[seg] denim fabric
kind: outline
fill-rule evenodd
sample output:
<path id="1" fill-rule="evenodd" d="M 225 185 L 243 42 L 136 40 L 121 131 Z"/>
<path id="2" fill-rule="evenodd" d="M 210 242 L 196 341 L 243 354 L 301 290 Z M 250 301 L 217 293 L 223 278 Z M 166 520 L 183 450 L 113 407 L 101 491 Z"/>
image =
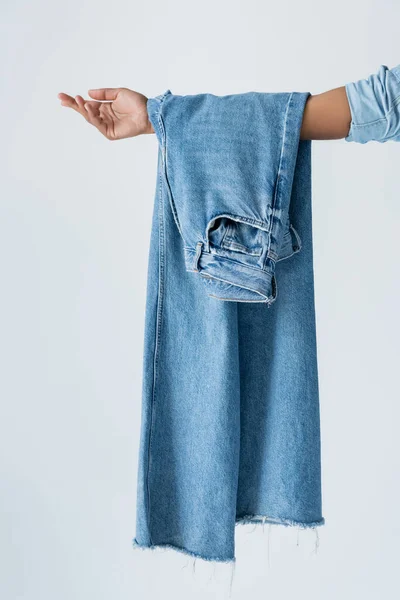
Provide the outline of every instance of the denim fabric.
<path id="1" fill-rule="evenodd" d="M 381 143 L 389 141 L 400 141 L 400 64 L 391 69 L 384 65 L 380 65 L 376 73 L 371 74 L 368 78 L 345 84 L 346 92 L 350 107 L 352 119 L 350 129 L 345 141 L 350 142 L 366 143 L 370 141 L 376 141 Z"/>
<path id="2" fill-rule="evenodd" d="M 211 561 L 235 561 L 235 525 L 249 523 L 269 523 L 313 529 L 325 523 L 322 514 L 320 424 L 314 294 L 311 195 L 311 140 L 298 140 L 308 92 L 278 93 L 253 92 L 223 96 L 204 94 L 181 96 L 167 92 L 147 101 L 147 109 L 158 140 L 158 164 L 149 254 L 144 344 L 142 417 L 138 467 L 136 536 L 132 546 L 143 549 L 163 546 Z"/>
<path id="3" fill-rule="evenodd" d="M 186 271 L 199 272 L 208 295 L 225 300 L 274 303 L 277 296 L 277 285 L 274 273 L 276 262 L 300 250 L 301 242 L 295 228 L 288 221 L 288 210 L 304 104 L 309 94 L 300 92 L 273 94 L 254 92 L 220 97 L 210 94 L 201 94 L 190 96 L 174 96 L 169 89 L 164 94 L 148 101 L 148 111 L 160 145 L 166 173 L 165 182 L 175 221 L 182 238 Z"/>

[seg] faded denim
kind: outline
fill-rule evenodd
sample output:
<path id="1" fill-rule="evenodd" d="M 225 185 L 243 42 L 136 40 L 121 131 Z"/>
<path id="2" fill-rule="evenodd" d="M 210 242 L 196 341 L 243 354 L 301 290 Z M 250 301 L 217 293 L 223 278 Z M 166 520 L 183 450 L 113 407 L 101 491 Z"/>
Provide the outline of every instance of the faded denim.
<path id="1" fill-rule="evenodd" d="M 149 256 L 144 351 L 142 420 L 138 473 L 136 536 L 132 545 L 143 548 L 166 546 L 207 560 L 235 561 L 235 524 L 270 523 L 310 528 L 322 525 L 320 424 L 314 298 L 311 215 L 311 141 L 298 141 L 307 92 L 279 93 L 252 92 L 219 97 L 209 94 L 178 96 L 169 91 L 148 100 L 147 107 L 159 143 L 158 170 Z"/>
<path id="2" fill-rule="evenodd" d="M 135 549 L 166 547 L 210 561 L 235 562 L 235 525 L 249 523 L 267 523 L 313 529 L 326 523 L 322 513 L 320 423 L 314 290 L 312 226 L 311 140 L 299 140 L 304 107 L 310 92 L 274 93 L 253 92 L 223 96 L 204 94 L 180 96 L 167 91 L 147 102 L 148 113 L 158 141 L 158 163 L 149 254 L 144 344 L 142 414 L 137 483 L 137 503 Z M 399 140 L 400 65 L 389 71 L 383 64 L 374 76 L 345 85 L 353 119 L 346 141 L 357 142 Z"/>

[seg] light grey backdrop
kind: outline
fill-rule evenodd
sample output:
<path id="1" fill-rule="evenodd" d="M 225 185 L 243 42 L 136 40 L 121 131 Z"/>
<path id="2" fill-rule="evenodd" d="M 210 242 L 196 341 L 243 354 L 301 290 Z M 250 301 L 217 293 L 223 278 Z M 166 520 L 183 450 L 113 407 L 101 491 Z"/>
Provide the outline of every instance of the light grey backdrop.
<path id="1" fill-rule="evenodd" d="M 370 75 L 383 63 L 391 68 L 400 62 L 398 38 L 399 8 L 395 2 L 278 2 L 210 0 L 195 3 L 173 0 L 147 3 L 134 1 L 9 2 L 1 8 L 1 92 L 2 113 L 0 253 L 1 269 L 1 419 L 0 424 L 1 466 L 1 597 L 5 600 L 124 600 L 128 598 L 222 598 L 228 595 L 230 569 L 220 564 L 216 569 L 172 552 L 134 551 L 137 458 L 140 426 L 142 349 L 148 245 L 156 177 L 157 145 L 153 135 L 111 143 L 74 111 L 60 106 L 57 92 L 86 95 L 89 88 L 126 86 L 152 97 L 170 88 L 176 94 L 207 92 L 222 94 L 250 91 L 310 91 L 313 95 Z M 394 143 L 358 145 L 337 140 L 313 142 L 313 213 L 316 295 L 321 404 L 324 528 L 319 529 L 319 547 L 314 532 L 278 527 L 237 527 L 237 563 L 231 597 L 319 600 L 394 598 L 398 592 L 400 474 L 399 429 L 399 306 L 400 146 Z"/>

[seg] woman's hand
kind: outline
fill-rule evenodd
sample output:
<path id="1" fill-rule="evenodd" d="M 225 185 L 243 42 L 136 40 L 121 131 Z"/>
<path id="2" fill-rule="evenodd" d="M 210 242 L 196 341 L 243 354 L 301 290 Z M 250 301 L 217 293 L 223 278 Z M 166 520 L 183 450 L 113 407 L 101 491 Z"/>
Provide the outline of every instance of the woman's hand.
<path id="1" fill-rule="evenodd" d="M 59 93 L 58 97 L 61 101 L 61 105 L 72 108 L 82 115 L 89 123 L 93 125 L 109 140 L 117 140 L 155 132 L 148 118 L 147 107 L 147 96 L 126 88 L 103 88 L 88 90 L 89 96 L 95 100 L 84 100 L 79 94 L 74 98 L 64 93 Z"/>

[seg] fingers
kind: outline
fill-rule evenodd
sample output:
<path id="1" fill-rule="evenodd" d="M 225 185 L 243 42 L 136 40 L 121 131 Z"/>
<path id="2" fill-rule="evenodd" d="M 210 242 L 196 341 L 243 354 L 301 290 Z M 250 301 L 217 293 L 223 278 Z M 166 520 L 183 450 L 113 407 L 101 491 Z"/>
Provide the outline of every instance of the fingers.
<path id="1" fill-rule="evenodd" d="M 58 96 L 63 106 L 70 107 L 83 116 L 85 120 L 97 128 L 101 133 L 107 137 L 107 127 L 101 116 L 99 109 L 102 105 L 102 103 L 86 101 L 79 94 L 75 98 L 61 92 Z"/>
<path id="2" fill-rule="evenodd" d="M 88 122 L 93 125 L 105 136 L 107 132 L 107 127 L 100 115 L 98 108 L 94 108 L 90 102 L 85 102 L 84 103 L 82 99 L 83 105 L 83 110 L 86 111 L 86 117 Z"/>
<path id="3" fill-rule="evenodd" d="M 85 102 L 81 95 L 77 95 L 75 98 L 76 103 L 79 111 L 87 120 L 88 116 L 87 106 L 87 101 Z"/>
<path id="4" fill-rule="evenodd" d="M 78 108 L 75 99 L 71 96 L 67 94 L 63 93 L 58 93 L 58 97 L 61 101 L 62 106 L 66 106 L 77 109 Z"/>
<path id="5" fill-rule="evenodd" d="M 116 99 L 119 91 L 122 89 L 120 88 L 101 88 L 97 89 L 92 89 L 88 90 L 88 95 L 97 100 L 107 100 L 112 101 Z"/>
<path id="6" fill-rule="evenodd" d="M 80 96 L 76 96 L 75 99 L 71 96 L 63 93 L 58 93 L 58 97 L 61 101 L 62 106 L 66 106 L 71 108 L 80 113 L 87 120 L 87 112 L 84 108 L 84 99 Z"/>

